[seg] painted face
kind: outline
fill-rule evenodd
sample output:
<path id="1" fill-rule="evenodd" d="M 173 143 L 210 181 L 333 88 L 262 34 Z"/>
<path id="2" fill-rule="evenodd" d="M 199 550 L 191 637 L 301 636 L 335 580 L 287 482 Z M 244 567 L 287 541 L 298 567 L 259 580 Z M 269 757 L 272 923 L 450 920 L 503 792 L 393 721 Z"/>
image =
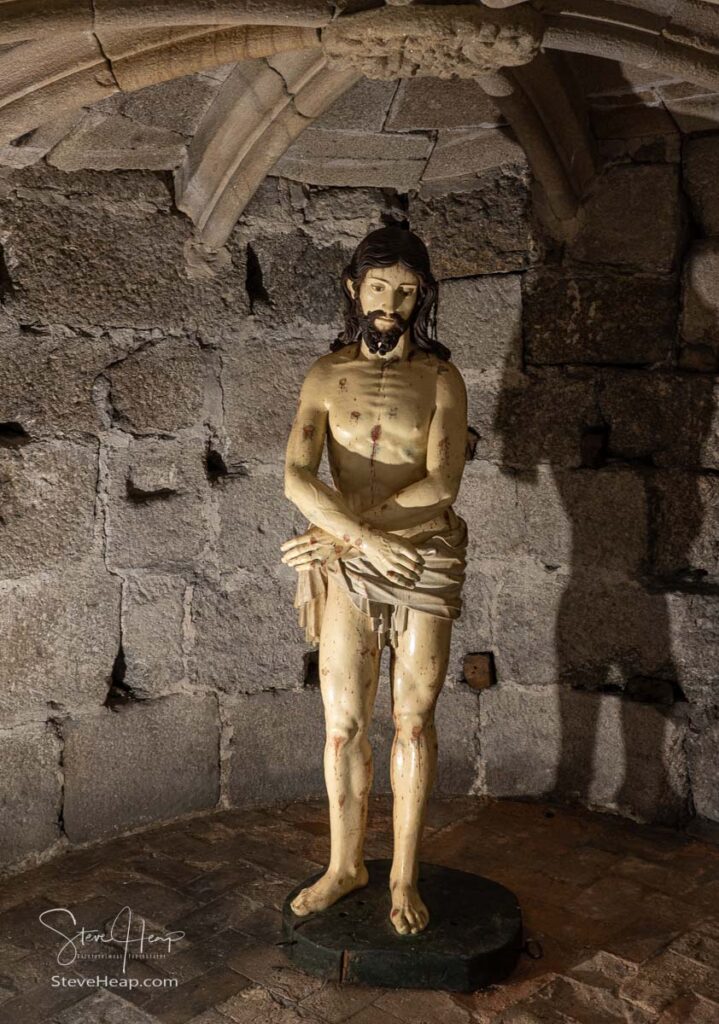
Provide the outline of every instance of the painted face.
<path id="1" fill-rule="evenodd" d="M 419 288 L 419 276 L 398 263 L 388 267 L 372 268 L 365 273 L 359 288 L 359 303 L 362 315 L 360 319 L 360 330 L 370 352 L 383 355 L 394 349 L 409 325 L 412 313 L 417 303 Z"/>

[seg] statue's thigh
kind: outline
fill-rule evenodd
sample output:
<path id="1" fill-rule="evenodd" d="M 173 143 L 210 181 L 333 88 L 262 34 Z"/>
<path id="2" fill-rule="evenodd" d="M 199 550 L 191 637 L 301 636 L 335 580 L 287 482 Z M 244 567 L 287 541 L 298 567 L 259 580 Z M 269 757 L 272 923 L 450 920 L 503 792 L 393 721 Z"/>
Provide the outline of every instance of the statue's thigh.
<path id="1" fill-rule="evenodd" d="M 378 683 L 380 660 L 380 647 L 370 619 L 355 606 L 347 594 L 330 576 L 320 638 L 319 658 L 320 684 L 325 707 L 342 706 L 346 711 L 361 717 L 370 714 Z"/>
<path id="2" fill-rule="evenodd" d="M 395 713 L 419 713 L 431 710 L 443 685 L 448 667 L 452 627 L 452 620 L 411 609 L 408 613 L 407 627 L 400 637 L 396 648 L 392 676 L 392 688 Z"/>

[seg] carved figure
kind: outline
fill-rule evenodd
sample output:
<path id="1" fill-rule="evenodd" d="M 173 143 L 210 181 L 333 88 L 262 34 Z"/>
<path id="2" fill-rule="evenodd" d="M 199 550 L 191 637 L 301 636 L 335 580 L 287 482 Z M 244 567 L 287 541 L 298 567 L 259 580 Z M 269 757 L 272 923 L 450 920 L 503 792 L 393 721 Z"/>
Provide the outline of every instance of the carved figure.
<path id="1" fill-rule="evenodd" d="M 322 45 L 331 67 L 354 70 L 369 78 L 388 79 L 422 76 L 476 78 L 502 68 L 530 63 L 539 50 L 543 36 L 543 20 L 533 8 L 521 6 L 512 10 L 491 10 L 486 7 L 470 4 L 392 6 L 364 11 L 332 21 L 321 33 Z"/>
<path id="2" fill-rule="evenodd" d="M 437 289 L 424 243 L 413 233 L 393 226 L 372 232 L 360 243 L 342 277 L 346 328 L 329 353 L 316 360 L 305 379 L 286 452 L 285 493 L 311 523 L 309 531 L 284 543 L 282 561 L 299 571 L 296 604 L 308 641 L 319 642 L 319 668 L 326 723 L 324 766 L 330 813 L 331 855 L 327 873 L 296 897 L 291 907 L 298 916 L 321 910 L 368 880 L 363 851 L 373 766 L 367 734 L 377 688 L 382 646 L 391 644 L 391 678 L 395 732 L 391 758 L 394 846 L 391 876 L 391 919 L 399 934 L 416 933 L 428 925 L 428 912 L 417 889 L 419 845 L 427 799 L 435 777 L 437 750 L 434 710 L 446 674 L 453 620 L 460 614 L 467 539 L 466 524 L 452 509 L 463 471 L 467 438 L 466 393 L 463 379 L 436 338 Z M 334 489 L 316 476 L 325 442 Z"/>

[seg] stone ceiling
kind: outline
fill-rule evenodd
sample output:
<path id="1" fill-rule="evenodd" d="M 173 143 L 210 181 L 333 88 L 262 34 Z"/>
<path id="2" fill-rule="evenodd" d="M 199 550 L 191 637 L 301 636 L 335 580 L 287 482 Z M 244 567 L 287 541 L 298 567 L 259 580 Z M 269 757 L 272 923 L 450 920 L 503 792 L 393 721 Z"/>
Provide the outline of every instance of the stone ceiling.
<path id="1" fill-rule="evenodd" d="M 719 118 L 719 3 L 715 0 L 494 0 L 465 4 L 306 0 L 154 0 L 0 0 L 0 164 L 12 169 L 43 159 L 63 170 L 147 168 L 174 172 L 176 204 L 194 221 L 200 243 L 210 250 L 222 247 L 247 202 L 269 172 L 320 185 L 376 185 L 406 190 L 454 187 L 492 165 L 528 160 L 541 189 L 539 208 L 558 234 L 566 233 L 599 168 L 614 160 L 672 159 L 684 133 L 716 128 Z"/>

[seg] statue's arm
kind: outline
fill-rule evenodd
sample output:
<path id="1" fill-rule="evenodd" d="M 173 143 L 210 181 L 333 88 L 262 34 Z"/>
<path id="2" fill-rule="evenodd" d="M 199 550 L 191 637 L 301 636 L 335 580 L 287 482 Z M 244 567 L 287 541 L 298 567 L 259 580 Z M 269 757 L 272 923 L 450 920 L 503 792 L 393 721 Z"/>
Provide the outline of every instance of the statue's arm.
<path id="1" fill-rule="evenodd" d="M 285 494 L 309 521 L 338 539 L 358 541 L 362 532 L 358 518 L 351 511 L 340 494 L 317 477 L 317 472 L 321 459 L 328 423 L 328 410 L 325 396 L 327 392 L 325 375 L 320 365 L 316 364 L 308 374 L 301 391 L 297 413 L 292 426 L 286 451 L 285 470 Z"/>
<path id="2" fill-rule="evenodd" d="M 309 521 L 335 538 L 358 549 L 367 557 L 378 572 L 395 582 L 411 587 L 419 580 L 423 559 L 408 541 L 374 528 L 364 520 L 360 521 L 350 510 L 340 494 L 319 480 L 317 475 L 328 424 L 328 410 L 325 397 L 328 391 L 322 370 L 315 364 L 303 385 L 298 410 L 290 434 L 285 461 L 285 494 Z M 282 544 L 283 562 L 302 571 L 303 567 L 314 563 L 314 552 L 319 540 L 304 535 Z"/>
<path id="3" fill-rule="evenodd" d="M 435 407 L 428 434 L 425 477 L 402 489 L 371 508 L 362 512 L 363 521 L 387 531 L 404 529 L 420 525 L 440 514 L 454 503 L 459 489 L 465 462 L 467 431 L 467 399 L 465 385 L 460 373 L 451 363 L 442 363 L 438 377 Z"/>

